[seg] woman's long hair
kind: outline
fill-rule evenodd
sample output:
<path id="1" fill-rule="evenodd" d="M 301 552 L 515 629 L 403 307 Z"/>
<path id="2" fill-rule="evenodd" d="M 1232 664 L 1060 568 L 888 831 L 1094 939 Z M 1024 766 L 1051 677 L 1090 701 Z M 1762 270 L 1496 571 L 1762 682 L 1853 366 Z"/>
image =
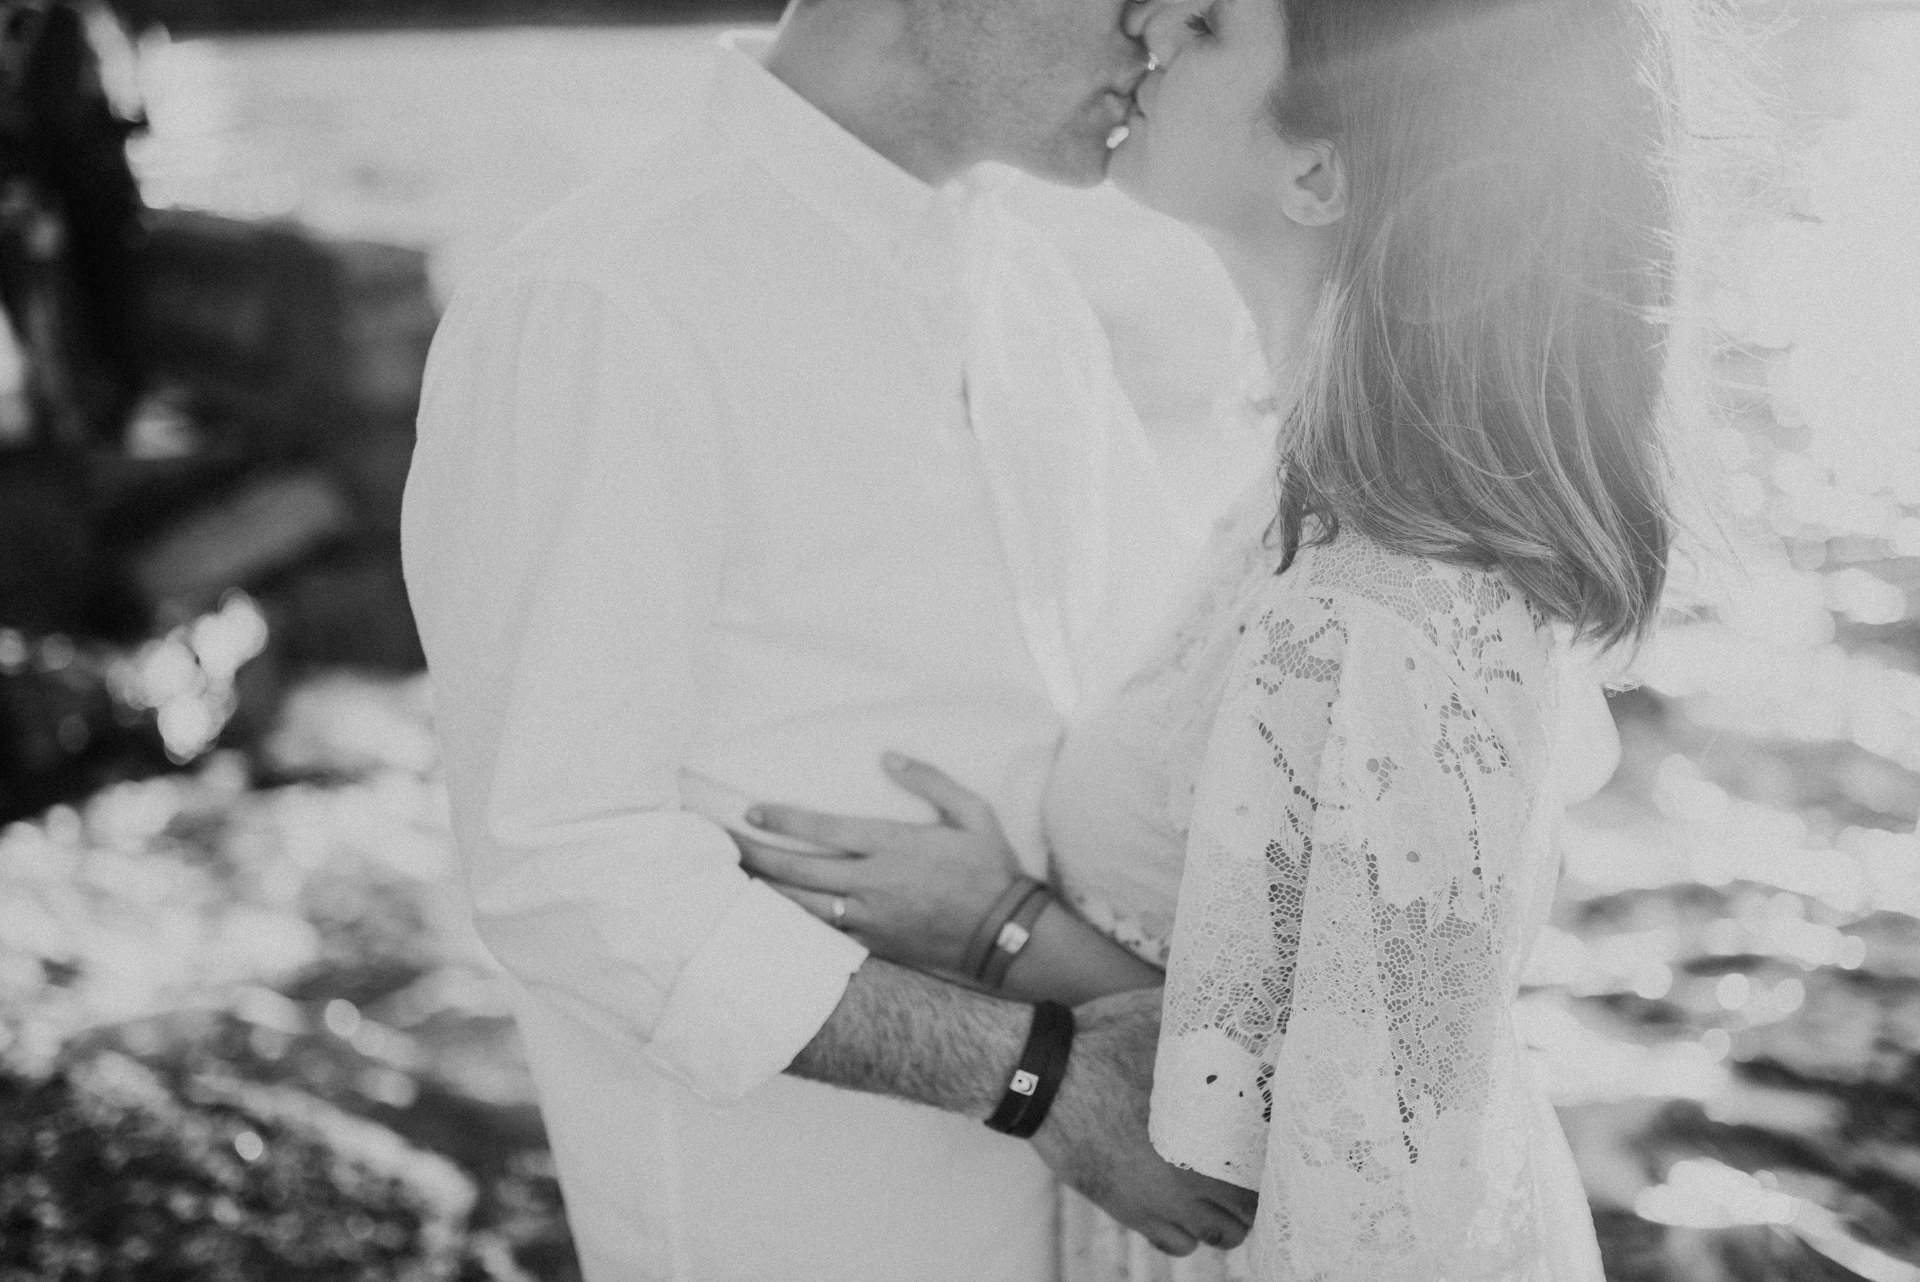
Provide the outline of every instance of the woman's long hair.
<path id="1" fill-rule="evenodd" d="M 1642 639 L 1657 613 L 1673 531 L 1661 427 L 1676 289 L 1675 47 L 1656 0 L 1283 0 L 1290 61 L 1269 105 L 1286 136 L 1332 140 L 1348 181 L 1348 207 L 1302 378 L 1282 429 L 1279 534 L 1289 564 L 1305 538 L 1328 539 L 1345 523 L 1396 551 L 1500 569 L 1545 614 L 1606 645 Z"/>

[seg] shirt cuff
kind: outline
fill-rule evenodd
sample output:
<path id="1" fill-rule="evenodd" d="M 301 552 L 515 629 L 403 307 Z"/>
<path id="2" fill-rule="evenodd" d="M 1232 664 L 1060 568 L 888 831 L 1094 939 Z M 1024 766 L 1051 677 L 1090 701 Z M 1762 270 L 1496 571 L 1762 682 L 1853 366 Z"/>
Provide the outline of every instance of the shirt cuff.
<path id="1" fill-rule="evenodd" d="M 710 1103 L 724 1104 L 737 1100 L 785 1069 L 819 1030 L 841 999 L 850 976 L 869 956 L 866 947 L 819 921 L 786 897 L 757 881 L 748 881 L 675 980 L 647 1050 L 660 1067 Z"/>

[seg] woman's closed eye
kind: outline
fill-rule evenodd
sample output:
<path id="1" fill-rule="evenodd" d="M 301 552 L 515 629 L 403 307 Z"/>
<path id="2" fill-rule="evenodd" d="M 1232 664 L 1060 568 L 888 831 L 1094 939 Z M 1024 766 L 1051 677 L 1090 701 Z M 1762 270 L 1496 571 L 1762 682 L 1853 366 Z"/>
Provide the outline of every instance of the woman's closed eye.
<path id="1" fill-rule="evenodd" d="M 1214 35 L 1213 10 L 1209 8 L 1203 11 L 1198 11 L 1187 16 L 1184 21 L 1185 27 L 1196 36 L 1207 37 Z"/>

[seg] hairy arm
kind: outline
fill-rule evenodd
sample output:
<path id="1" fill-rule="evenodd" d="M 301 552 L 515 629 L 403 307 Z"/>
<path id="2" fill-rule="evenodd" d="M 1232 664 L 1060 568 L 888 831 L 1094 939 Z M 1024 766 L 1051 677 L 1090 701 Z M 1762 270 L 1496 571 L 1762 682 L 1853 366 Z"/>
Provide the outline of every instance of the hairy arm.
<path id="1" fill-rule="evenodd" d="M 813 1039 L 795 1057 L 787 1071 L 796 1076 L 859 1091 L 895 1096 L 983 1120 L 992 1112 L 1024 1044 L 1031 1012 L 1027 1006 L 966 989 L 877 958 L 869 958 L 851 977 L 841 1001 Z"/>
<path id="2" fill-rule="evenodd" d="M 1030 1142 L 1055 1174 L 1169 1254 L 1187 1255 L 1201 1243 L 1226 1246 L 1240 1242 L 1252 1220 L 1255 1198 L 1244 1189 L 1173 1167 L 1154 1153 L 1145 1136 L 1161 995 L 1154 989 L 1094 1001 L 1076 1009 L 1078 1031 L 1065 1076 L 1046 1121 Z M 1026 1039 L 1032 1011 L 1024 1004 L 974 992 L 872 957 L 852 976 L 838 1006 L 787 1069 L 797 1076 L 850 1089 L 899 1097 L 982 1120 L 996 1107 Z"/>

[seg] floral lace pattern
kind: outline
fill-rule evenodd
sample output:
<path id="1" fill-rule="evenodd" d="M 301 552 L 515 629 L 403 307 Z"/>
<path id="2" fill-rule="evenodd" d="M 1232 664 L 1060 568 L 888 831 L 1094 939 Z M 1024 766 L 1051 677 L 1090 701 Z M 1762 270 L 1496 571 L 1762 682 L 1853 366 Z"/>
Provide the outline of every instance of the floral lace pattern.
<path id="1" fill-rule="evenodd" d="M 1278 550 L 1263 537 L 1274 507 L 1270 483 L 1255 483 L 1214 529 L 1202 574 L 1175 627 L 1144 666 L 1108 704 L 1071 730 L 1049 786 L 1047 809 L 1054 885 L 1088 922 L 1151 963 L 1166 966 L 1198 768 L 1238 643 L 1240 629 L 1278 564 Z M 1170 1258 L 1070 1189 L 1062 1189 L 1060 1282 L 1251 1282 L 1245 1252 L 1202 1249 L 1187 1257 Z"/>
<path id="2" fill-rule="evenodd" d="M 1552 885 L 1548 775 L 1555 693 L 1553 642 L 1543 620 L 1497 574 L 1396 555 L 1353 533 L 1303 551 L 1288 573 L 1266 579 L 1248 613 L 1196 778 L 1151 1116 L 1154 1142 L 1171 1161 L 1261 1191 L 1260 1212 L 1246 1250 L 1255 1277 L 1333 1281 L 1553 1277 L 1534 1160 L 1540 1123 L 1509 1016 L 1521 962 Z"/>
<path id="3" fill-rule="evenodd" d="M 1154 965 L 1165 967 L 1197 772 L 1239 637 L 1237 627 L 1277 565 L 1279 552 L 1262 537 L 1273 508 L 1270 486 L 1258 486 L 1216 526 L 1202 575 L 1176 626 L 1113 699 L 1070 732 L 1049 787 L 1047 815 L 1055 888 L 1088 922 Z"/>

